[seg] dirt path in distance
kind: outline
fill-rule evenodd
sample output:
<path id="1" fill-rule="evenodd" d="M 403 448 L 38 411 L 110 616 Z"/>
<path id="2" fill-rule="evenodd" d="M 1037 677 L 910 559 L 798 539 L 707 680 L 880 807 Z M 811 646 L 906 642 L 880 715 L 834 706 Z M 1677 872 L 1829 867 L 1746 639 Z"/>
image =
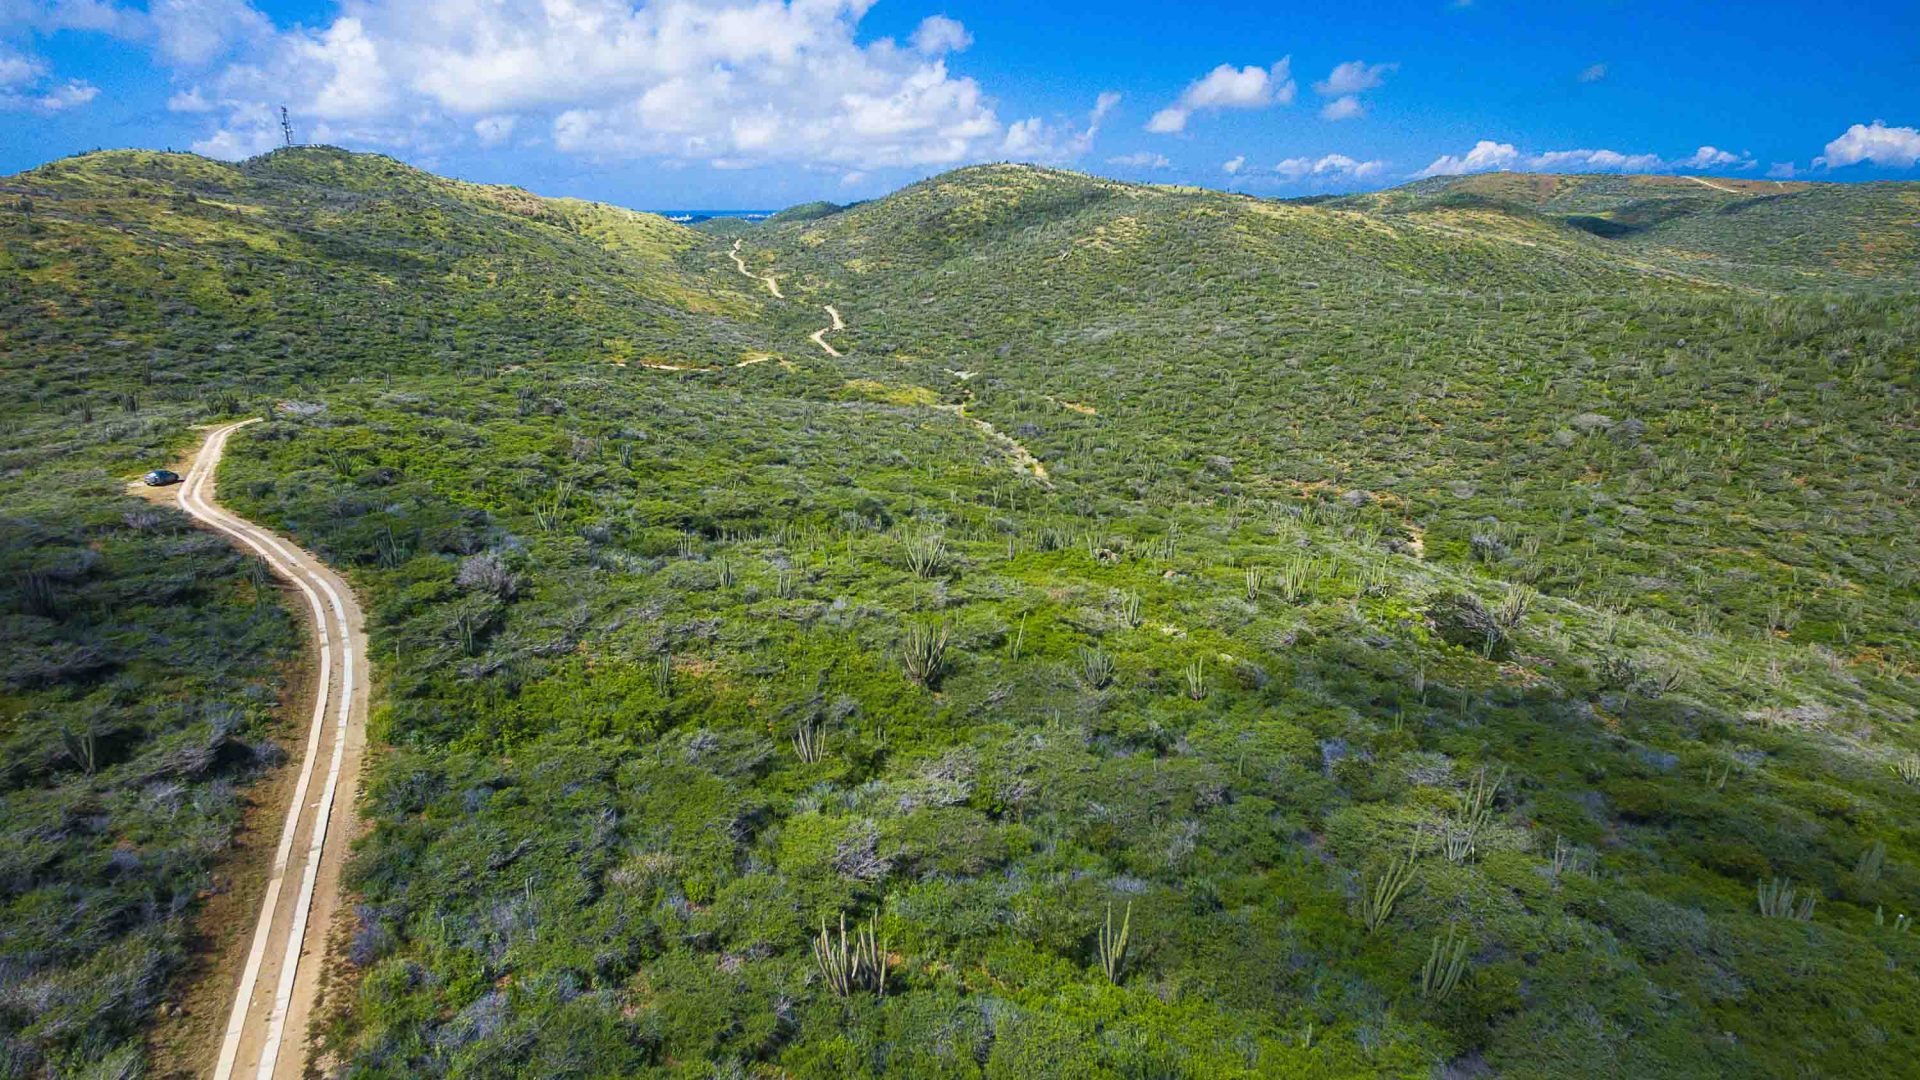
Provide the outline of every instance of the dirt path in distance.
<path id="1" fill-rule="evenodd" d="M 825 335 L 830 332 L 846 329 L 844 323 L 835 307 L 831 305 L 824 305 L 824 309 L 829 315 L 831 319 L 831 325 L 814 332 L 810 337 L 817 345 L 831 356 L 838 357 L 842 355 L 839 351 L 825 341 Z"/>
<path id="2" fill-rule="evenodd" d="M 774 275 L 757 275 L 748 269 L 740 252 L 743 241 L 737 238 L 735 244 L 728 254 L 732 258 L 741 274 L 763 282 L 772 296 L 781 299 L 786 299 L 779 289 Z"/>
<path id="3" fill-rule="evenodd" d="M 1747 194 L 1734 188 L 1724 186 L 1705 178 L 1689 175 L 1682 177 L 1708 188 L 1730 194 L 1741 195 Z"/>
<path id="4" fill-rule="evenodd" d="M 966 409 L 972 402 L 972 394 L 969 390 L 966 403 L 953 405 L 933 405 L 936 409 L 950 413 L 974 425 L 995 445 L 1010 457 L 1020 469 L 1041 482 L 1043 486 L 1052 487 L 1046 466 L 1019 441 L 999 430 L 991 422 L 968 415 Z"/>

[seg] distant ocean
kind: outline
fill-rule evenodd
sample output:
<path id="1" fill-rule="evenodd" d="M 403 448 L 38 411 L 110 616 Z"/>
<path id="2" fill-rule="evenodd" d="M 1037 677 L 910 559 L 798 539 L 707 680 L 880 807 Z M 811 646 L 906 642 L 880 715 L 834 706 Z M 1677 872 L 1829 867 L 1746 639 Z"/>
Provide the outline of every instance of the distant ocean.
<path id="1" fill-rule="evenodd" d="M 760 210 L 658 210 L 653 212 L 669 220 L 685 224 L 716 218 L 736 218 L 748 220 L 763 220 L 771 216 L 776 211 Z"/>

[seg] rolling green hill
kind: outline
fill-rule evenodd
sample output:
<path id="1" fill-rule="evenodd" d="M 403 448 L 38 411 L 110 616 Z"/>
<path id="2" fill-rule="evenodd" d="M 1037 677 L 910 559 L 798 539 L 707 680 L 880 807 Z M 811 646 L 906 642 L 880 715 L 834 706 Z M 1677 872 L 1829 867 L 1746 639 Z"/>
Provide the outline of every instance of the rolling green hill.
<path id="1" fill-rule="evenodd" d="M 780 211 L 768 219 L 768 223 L 781 224 L 819 219 L 843 211 L 846 207 L 826 201 L 814 201 L 793 206 Z"/>
<path id="2" fill-rule="evenodd" d="M 287 632 L 229 564 L 201 590 L 169 593 L 125 567 L 165 564 L 180 529 L 125 528 L 111 487 L 206 418 L 262 412 L 226 455 L 221 498 L 346 568 L 365 595 L 380 690 L 348 953 L 356 1003 L 321 1033 L 347 1076 L 1901 1076 L 1920 1025 L 1920 942 L 1905 919 L 1920 892 L 1920 515 L 1911 185 L 1704 186 L 1675 178 L 1474 177 L 1308 204 L 1131 184 L 1022 165 L 967 168 L 858 205 L 710 236 L 642 214 L 438 179 L 385 159 L 303 147 L 231 167 L 177 154 L 95 153 L 0 181 L 0 499 L 9 540 L 0 606 L 33 654 L 198 630 L 238 657 Z M 61 666 L 4 688 L 1 827 L 18 858 L 0 869 L 0 1074 L 137 1060 L 143 1020 L 179 989 L 191 890 L 133 906 L 163 815 L 147 765 L 202 715 L 162 703 L 263 699 L 274 674 L 235 657 L 215 685 L 184 690 L 171 670 Z M 110 766 L 87 768 L 61 738 L 84 714 L 123 732 Z M 214 813 L 199 847 L 166 863 L 169 884 L 213 874 L 230 824 Z M 228 799 L 254 760 L 229 753 L 174 798 Z M 132 608 L 82 597 L 111 583 L 155 600 Z M 143 976 L 89 996 L 74 988 L 135 965 Z M 112 901 L 117 917 L 76 924 L 56 912 Z M 112 560 L 65 555 L 104 531 Z"/>
<path id="3" fill-rule="evenodd" d="M 445 181 L 384 158 L 305 148 L 230 167 L 185 154 L 106 152 L 70 159 L 12 178 L 1 191 L 16 229 L 8 249 L 8 345 L 14 362 L 70 367 L 75 377 L 136 379 L 146 372 L 200 384 L 257 375 L 285 384 L 302 378 L 490 368 L 537 359 L 655 358 L 662 362 L 759 347 L 739 321 L 754 316 L 760 300 L 714 266 L 686 260 L 699 237 L 653 216 L 579 201 L 538 199 L 520 190 Z M 108 327 L 119 344 L 104 345 L 98 334 Z M 85 353 L 87 364 L 55 364 Z"/>
<path id="4" fill-rule="evenodd" d="M 1786 290 L 1838 288 L 1909 293 L 1920 286 L 1920 183 L 1843 184 L 1663 176 L 1491 174 L 1428 179 L 1382 193 L 1323 201 L 1319 205 L 1352 208 L 1393 217 L 1473 206 L 1541 217 L 1615 242 L 1611 245 L 1684 271 L 1733 282 Z"/>

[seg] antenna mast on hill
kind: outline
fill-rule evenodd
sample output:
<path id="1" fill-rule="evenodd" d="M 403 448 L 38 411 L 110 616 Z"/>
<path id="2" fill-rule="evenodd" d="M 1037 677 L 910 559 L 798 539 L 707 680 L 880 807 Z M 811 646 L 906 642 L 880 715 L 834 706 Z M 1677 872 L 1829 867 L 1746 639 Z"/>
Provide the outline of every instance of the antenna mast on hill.
<path id="1" fill-rule="evenodd" d="M 293 130 L 287 108 L 283 105 L 280 109 L 280 125 L 282 129 L 285 146 L 290 147 L 294 146 Z"/>

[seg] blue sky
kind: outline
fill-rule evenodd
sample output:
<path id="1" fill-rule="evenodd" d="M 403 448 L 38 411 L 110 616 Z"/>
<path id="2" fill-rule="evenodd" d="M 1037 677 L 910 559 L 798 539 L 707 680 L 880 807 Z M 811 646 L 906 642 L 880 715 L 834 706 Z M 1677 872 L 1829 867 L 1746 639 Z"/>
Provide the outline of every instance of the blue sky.
<path id="1" fill-rule="evenodd" d="M 896 0 L 300 0 L 0 0 L 0 173 L 100 146 L 174 147 L 231 159 L 268 149 L 279 139 L 274 109 L 285 103 L 303 139 L 383 152 L 450 175 L 649 208 L 775 207 L 813 198 L 857 200 L 967 162 L 1027 159 L 1126 178 L 1288 195 L 1390 186 L 1420 175 L 1502 168 L 1563 171 L 1653 171 L 1831 180 L 1920 179 L 1920 3 L 1639 3 L 1626 0 L 1426 0 L 1373 4 L 991 2 Z"/>

